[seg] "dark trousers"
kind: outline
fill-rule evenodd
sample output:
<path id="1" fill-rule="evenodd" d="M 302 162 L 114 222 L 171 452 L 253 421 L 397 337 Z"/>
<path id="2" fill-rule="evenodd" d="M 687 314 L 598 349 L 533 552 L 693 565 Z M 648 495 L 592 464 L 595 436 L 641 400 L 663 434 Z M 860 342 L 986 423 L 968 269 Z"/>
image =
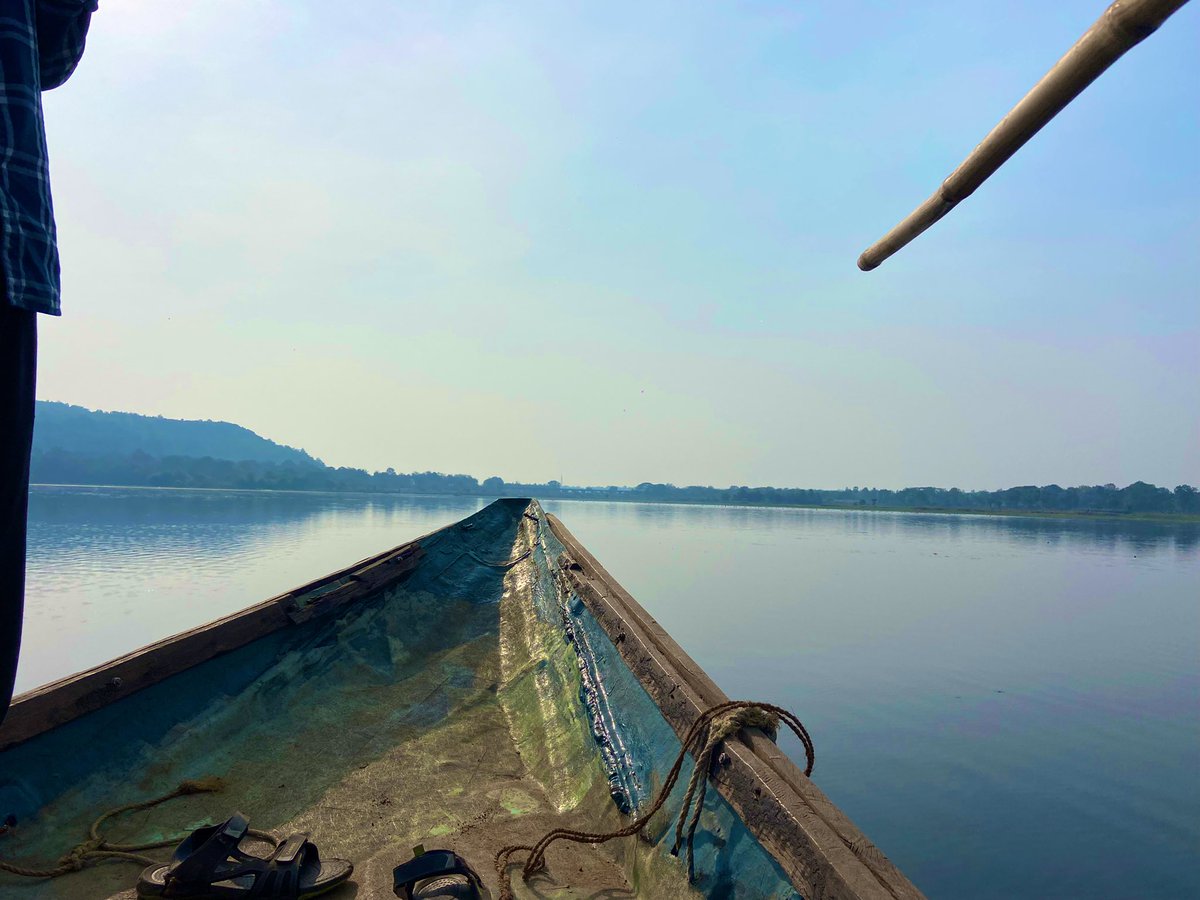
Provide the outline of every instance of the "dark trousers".
<path id="1" fill-rule="evenodd" d="M 26 528 L 29 486 L 29 468 L 34 418 L 36 364 L 36 313 L 13 307 L 0 295 L 0 722 L 5 717 L 12 696 L 20 645 L 23 612 L 26 548 Z"/>

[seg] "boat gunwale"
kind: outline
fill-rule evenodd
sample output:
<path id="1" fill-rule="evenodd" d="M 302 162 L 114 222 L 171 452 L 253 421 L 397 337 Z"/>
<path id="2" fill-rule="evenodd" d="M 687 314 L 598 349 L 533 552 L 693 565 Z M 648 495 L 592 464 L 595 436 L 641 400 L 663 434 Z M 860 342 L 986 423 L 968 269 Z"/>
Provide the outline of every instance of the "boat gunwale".
<path id="1" fill-rule="evenodd" d="M 124 655 L 22 693 L 15 697 L 0 727 L 0 753 L 8 749 L 212 659 L 242 647 L 275 632 L 333 610 L 384 588 L 413 570 L 424 553 L 421 543 L 442 529 L 427 534 L 368 557 L 244 609 L 158 640 Z M 313 593 L 343 579 L 344 583 L 313 597 Z"/>

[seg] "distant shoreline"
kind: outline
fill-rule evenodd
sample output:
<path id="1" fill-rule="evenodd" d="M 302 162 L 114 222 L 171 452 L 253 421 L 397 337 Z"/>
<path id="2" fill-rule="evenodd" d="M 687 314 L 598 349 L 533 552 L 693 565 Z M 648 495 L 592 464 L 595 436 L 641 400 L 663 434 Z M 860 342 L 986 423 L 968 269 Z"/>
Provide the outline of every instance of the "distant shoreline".
<path id="1" fill-rule="evenodd" d="M 874 512 L 942 515 L 1066 519 L 1120 522 L 1145 522 L 1171 525 L 1182 524 L 1200 524 L 1200 514 L 1177 513 L 1053 510 L 971 509 L 940 507 L 909 507 L 878 505 L 874 506 L 771 503 L 715 503 L 698 500 L 603 496 L 599 497 L 569 495 L 565 496 L 544 496 L 536 499 L 546 501 L 633 503 L 721 508 L 806 509 L 821 511 L 864 513 Z M 339 491 L 230 487 L 190 487 L 106 484 L 31 483 L 30 487 L 99 488 L 145 491 L 231 492 L 262 494 L 311 494 L 331 496 L 372 496 L 453 497 L 492 500 L 518 495 L 501 494 L 400 491 Z"/>

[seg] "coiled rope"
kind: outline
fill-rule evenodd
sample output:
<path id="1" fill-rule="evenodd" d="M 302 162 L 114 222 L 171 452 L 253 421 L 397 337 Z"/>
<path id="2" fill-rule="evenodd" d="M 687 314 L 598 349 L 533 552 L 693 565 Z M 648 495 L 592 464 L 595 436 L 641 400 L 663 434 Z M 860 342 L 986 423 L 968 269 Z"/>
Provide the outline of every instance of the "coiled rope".
<path id="1" fill-rule="evenodd" d="M 105 821 L 121 813 L 149 808 L 180 796 L 221 791 L 224 785 L 221 779 L 214 777 L 183 781 L 171 792 L 152 799 L 124 805 L 105 812 L 93 822 L 89 830 L 89 839 L 78 844 L 57 860 L 52 868 L 25 866 L 0 860 L 0 870 L 19 876 L 43 879 L 53 878 L 83 869 L 91 863 L 106 859 L 116 859 L 148 866 L 159 862 L 138 852 L 179 844 L 183 837 L 137 844 L 111 844 L 100 834 L 100 827 Z M 251 830 L 250 835 L 277 845 L 277 839 L 268 833 Z"/>
<path id="2" fill-rule="evenodd" d="M 811 775 L 815 760 L 815 751 L 809 732 L 793 713 L 776 705 L 752 701 L 728 701 L 708 709 L 696 719 L 681 743 L 681 749 L 656 798 L 643 815 L 626 827 L 606 833 L 590 833 L 567 829 L 556 829 L 549 832 L 532 846 L 516 845 L 504 847 L 496 854 L 494 862 L 500 885 L 500 900 L 514 900 L 509 869 L 511 855 L 521 851 L 529 853 L 521 871 L 523 880 L 545 867 L 545 853 L 549 846 L 559 840 L 596 845 L 618 838 L 633 836 L 645 829 L 651 819 L 663 806 L 679 778 L 684 761 L 690 750 L 696 750 L 696 760 L 678 819 L 672 854 L 677 855 L 686 833 L 687 859 L 689 882 L 694 876 L 693 841 L 698 824 L 715 753 L 721 743 L 743 727 L 757 727 L 774 734 L 780 722 L 786 724 L 802 743 L 806 756 L 805 776 Z"/>

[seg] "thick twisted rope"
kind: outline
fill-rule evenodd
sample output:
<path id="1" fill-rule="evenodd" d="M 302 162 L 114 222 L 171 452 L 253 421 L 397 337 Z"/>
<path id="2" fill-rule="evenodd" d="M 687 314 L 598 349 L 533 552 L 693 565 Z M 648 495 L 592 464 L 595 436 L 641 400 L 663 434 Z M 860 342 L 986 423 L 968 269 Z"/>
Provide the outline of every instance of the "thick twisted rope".
<path id="1" fill-rule="evenodd" d="M 707 726 L 702 749 L 696 760 L 685 794 L 682 809 L 677 821 L 675 839 L 671 854 L 677 855 L 684 836 L 685 819 L 689 808 L 693 810 L 691 818 L 687 825 L 687 866 L 689 882 L 694 878 L 694 861 L 693 844 L 707 790 L 708 780 L 707 775 L 712 769 L 713 757 L 718 745 L 743 727 L 757 727 L 773 735 L 777 732 L 780 716 L 756 706 L 734 709 L 716 716 Z"/>
<path id="2" fill-rule="evenodd" d="M 556 829 L 549 832 L 532 846 L 518 845 L 504 847 L 496 854 L 494 862 L 500 885 L 500 900 L 514 900 L 509 869 L 511 855 L 521 851 L 528 852 L 522 871 L 523 880 L 545 867 L 545 853 L 549 846 L 559 840 L 596 845 L 640 833 L 666 802 L 679 777 L 685 759 L 690 751 L 697 751 L 696 760 L 679 816 L 673 853 L 677 853 L 683 837 L 684 821 L 688 821 L 687 843 L 689 881 L 693 875 L 692 841 L 698 824 L 714 753 L 721 742 L 744 727 L 758 727 L 773 732 L 780 721 L 787 725 L 802 743 L 806 754 L 805 776 L 811 775 L 815 760 L 815 751 L 811 737 L 799 719 L 787 709 L 770 704 L 751 701 L 729 701 L 713 707 L 699 715 L 681 742 L 681 748 L 654 802 L 638 819 L 626 827 L 606 833 L 590 833 L 567 829 Z M 689 821 L 688 814 L 698 797 Z"/>
<path id="3" fill-rule="evenodd" d="M 100 827 L 108 819 L 122 813 L 149 808 L 180 796 L 221 791 L 223 784 L 219 778 L 208 777 L 183 782 L 167 794 L 148 800 L 127 804 L 107 811 L 94 821 L 89 830 L 89 839 L 78 844 L 57 860 L 53 868 L 26 866 L 0 860 L 0 870 L 19 876 L 44 879 L 57 877 L 85 868 L 89 863 L 105 859 L 117 859 L 149 866 L 158 862 L 137 852 L 178 844 L 183 837 L 137 844 L 111 844 L 100 834 Z M 250 832 L 256 837 L 261 837 L 275 843 L 273 836 L 258 832 Z"/>

